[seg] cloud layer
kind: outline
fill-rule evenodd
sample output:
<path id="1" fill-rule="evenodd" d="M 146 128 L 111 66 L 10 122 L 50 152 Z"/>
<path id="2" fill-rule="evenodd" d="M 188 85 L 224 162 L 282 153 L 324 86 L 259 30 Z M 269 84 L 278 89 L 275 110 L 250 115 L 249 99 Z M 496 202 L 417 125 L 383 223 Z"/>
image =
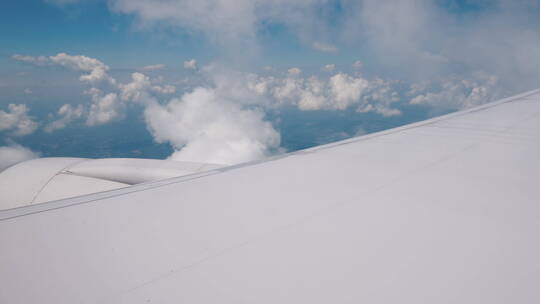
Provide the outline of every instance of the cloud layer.
<path id="1" fill-rule="evenodd" d="M 88 103 L 62 106 L 45 127 L 45 131 L 52 132 L 79 120 L 90 126 L 102 125 L 126 117 L 126 110 L 135 105 L 143 108 L 146 124 L 156 141 L 169 143 L 175 148 L 174 159 L 235 163 L 260 158 L 279 150 L 280 135 L 266 117 L 266 111 L 290 107 L 303 111 L 355 111 L 359 113 L 371 112 L 386 117 L 402 115 L 403 107 L 420 107 L 429 109 L 434 114 L 467 108 L 535 87 L 540 83 L 540 22 L 537 17 L 540 12 L 538 1 L 489 0 L 485 1 L 448 1 L 406 0 L 395 2 L 372 0 L 351 1 L 337 0 L 180 0 L 108 0 L 109 8 L 116 13 L 135 16 L 137 28 L 156 31 L 174 29 L 186 35 L 201 37 L 221 51 L 221 63 L 205 65 L 191 59 L 183 62 L 183 68 L 189 70 L 189 78 L 171 83 L 156 75 L 165 67 L 161 64 L 146 66 L 133 73 L 127 83 L 110 76 L 110 67 L 96 58 L 62 53 L 52 56 L 36 56 L 14 55 L 12 59 L 38 66 L 60 66 L 80 73 L 79 80 L 87 86 Z M 252 65 L 264 51 L 262 42 L 270 29 L 281 28 L 305 48 L 310 48 L 317 54 L 335 59 L 313 68 L 297 65 L 275 68 L 266 66 L 260 75 Z M 30 134 L 38 125 L 27 115 L 28 109 L 25 105 L 10 105 L 9 110 L 0 112 L 6 119 L 0 121 L 0 130 L 8 130 L 15 135 Z M 343 58 L 346 54 L 352 60 L 347 64 Z"/>
<path id="2" fill-rule="evenodd" d="M 266 121 L 264 111 L 259 107 L 252 107 L 256 102 L 247 103 L 239 102 L 238 93 L 242 91 L 242 97 L 252 94 L 246 86 L 236 86 L 236 92 L 224 88 L 228 85 L 217 83 L 229 77 L 221 72 L 217 73 L 211 66 L 202 71 L 208 82 L 171 100 L 169 96 L 176 93 L 176 86 L 162 83 L 162 78 L 152 79 L 143 73 L 135 72 L 131 74 L 131 80 L 126 83 L 121 83 L 107 73 L 109 67 L 99 60 L 83 56 L 75 56 L 62 53 L 55 56 L 40 56 L 36 57 L 16 55 L 12 59 L 40 66 L 59 65 L 71 70 L 82 72 L 80 80 L 90 86 L 84 93 L 90 97 L 90 104 L 63 104 L 56 114 L 57 118 L 46 125 L 44 131 L 49 132 L 64 128 L 69 124 L 83 118 L 87 126 L 101 125 L 125 117 L 126 109 L 132 105 L 142 106 L 147 127 L 157 142 L 169 142 L 175 151 L 170 158 L 177 160 L 230 164 L 251 161 L 265 157 L 279 150 L 280 136 L 270 122 Z M 185 63 L 186 68 L 197 70 L 196 60 L 190 60 Z M 20 109 L 13 105 L 16 115 L 25 115 L 26 108 L 22 105 Z"/>
<path id="3" fill-rule="evenodd" d="M 300 71 L 292 73 L 290 68 L 287 76 L 282 78 L 273 76 L 263 77 L 251 74 L 247 86 L 259 95 L 272 99 L 271 106 L 277 106 L 292 105 L 303 111 L 324 110 L 346 110 L 353 107 L 359 112 L 366 112 L 373 111 L 385 116 L 399 115 L 400 111 L 392 107 L 393 103 L 400 101 L 398 94 L 394 89 L 391 82 L 387 82 L 381 79 L 368 79 L 358 75 L 354 75 L 338 72 L 328 77 L 319 77 L 313 76 L 299 77 Z"/>
<path id="4" fill-rule="evenodd" d="M 265 117 L 265 111 L 289 107 L 294 107 L 302 111 L 355 111 L 360 113 L 373 112 L 385 117 L 401 115 L 400 107 L 406 104 L 433 108 L 435 113 L 471 107 L 499 97 L 498 78 L 485 73 L 474 73 L 469 79 L 443 78 L 408 84 L 399 81 L 363 76 L 361 62 L 352 62 L 347 73 L 332 63 L 321 67 L 322 74 L 308 74 L 296 67 L 289 68 L 285 71 L 267 70 L 265 75 L 237 71 L 221 65 L 212 64 L 198 68 L 194 59 L 183 64 L 189 68 L 193 68 L 199 82 L 194 88 L 186 88 L 178 94 L 176 86 L 165 83 L 162 77 L 152 78 L 140 72 L 133 72 L 128 82 L 121 83 L 108 74 L 109 67 L 99 60 L 83 56 L 75 56 L 62 53 L 55 56 L 41 56 L 35 57 L 16 55 L 13 59 L 37 65 L 58 65 L 81 73 L 80 80 L 90 87 L 83 92 L 91 98 L 89 104 L 63 105 L 55 115 L 56 119 L 46 124 L 44 131 L 51 133 L 81 119 L 88 126 L 102 125 L 125 117 L 127 109 L 135 105 L 143 107 L 147 128 L 158 143 L 169 143 L 175 151 L 170 158 L 180 160 L 232 164 L 259 159 L 280 151 L 280 135 Z M 4 112 L 0 113 L 13 118 L 4 120 L 4 129 L 16 129 L 19 134 L 24 134 L 36 129 L 37 124 L 29 119 L 25 105 L 10 105 L 11 113 Z"/>
<path id="5" fill-rule="evenodd" d="M 303 45 L 324 52 L 338 54 L 342 48 L 369 54 L 368 58 L 382 70 L 391 71 L 397 78 L 418 81 L 482 72 L 498 77 L 500 85 L 519 91 L 536 87 L 540 76 L 540 24 L 540 5 L 538 1 L 524 1 L 502 0 L 469 1 L 406 0 L 394 2 L 374 0 L 347 1 L 343 0 L 307 0 L 295 1 L 273 0 L 184 0 L 180 1 L 122 0 L 109 0 L 109 4 L 115 12 L 134 16 L 144 28 L 161 28 L 165 25 L 196 36 L 203 35 L 209 41 L 218 45 L 230 57 L 246 61 L 260 50 L 261 33 L 276 25 L 284 28 L 295 36 Z"/>

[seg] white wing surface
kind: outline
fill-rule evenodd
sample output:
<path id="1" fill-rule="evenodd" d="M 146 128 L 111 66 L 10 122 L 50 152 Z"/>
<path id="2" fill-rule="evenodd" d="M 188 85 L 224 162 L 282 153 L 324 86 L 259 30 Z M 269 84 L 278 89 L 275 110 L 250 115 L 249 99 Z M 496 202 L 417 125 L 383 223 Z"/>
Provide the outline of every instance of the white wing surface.
<path id="1" fill-rule="evenodd" d="M 285 155 L 266 161 L 149 183 L 76 198 L 45 203 L 0 212 L 0 303 L 387 303 L 540 303 L 540 91 L 534 91 L 477 108 L 391 130 Z"/>
<path id="2" fill-rule="evenodd" d="M 89 194 L 127 187 L 136 184 L 207 171 L 222 167 L 222 165 L 164 160 L 117 158 L 101 159 L 67 158 L 39 158 L 17 164 L 0 173 L 0 210 L 13 208 Z"/>

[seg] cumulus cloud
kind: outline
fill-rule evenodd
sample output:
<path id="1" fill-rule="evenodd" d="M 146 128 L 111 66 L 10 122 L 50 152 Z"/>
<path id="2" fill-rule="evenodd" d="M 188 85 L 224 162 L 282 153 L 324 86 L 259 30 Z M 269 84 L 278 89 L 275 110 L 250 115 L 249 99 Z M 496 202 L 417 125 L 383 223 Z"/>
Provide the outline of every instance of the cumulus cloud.
<path id="1" fill-rule="evenodd" d="M 39 153 L 33 151 L 27 148 L 17 144 L 12 144 L 12 145 L 0 147 L 0 172 L 4 170 L 9 167 L 21 162 L 39 157 Z"/>
<path id="2" fill-rule="evenodd" d="M 0 131 L 12 131 L 13 136 L 22 136 L 27 135 L 33 133 L 37 129 L 38 125 L 32 118 L 28 115 L 29 109 L 25 104 L 8 104 L 8 111 L 0 110 Z"/>
<path id="3" fill-rule="evenodd" d="M 217 44 L 229 55 L 241 60 L 247 58 L 246 53 L 256 53 L 261 47 L 258 35 L 265 32 L 265 26 L 280 25 L 297 37 L 305 46 L 327 52 L 334 52 L 346 47 L 351 50 L 358 48 L 360 52 L 370 54 L 381 70 L 392 71 L 392 77 L 417 82 L 447 78 L 457 74 L 461 76 L 469 75 L 478 70 L 498 77 L 500 85 L 513 92 L 534 88 L 540 78 L 540 42 L 540 24 L 537 20 L 540 9 L 537 1 L 492 0 L 488 1 L 444 1 L 406 0 L 394 2 L 374 0 L 350 1 L 332 1 L 310 0 L 294 1 L 272 0 L 219 0 L 154 1 L 150 0 L 109 0 L 110 7 L 116 12 L 136 16 L 141 27 L 162 26 L 177 27 L 192 35 L 203 36 L 209 41 Z M 18 56 L 18 60 L 40 64 L 47 64 L 47 58 Z M 361 61 L 352 65 L 356 69 L 361 68 Z"/>
<path id="4" fill-rule="evenodd" d="M 437 81 L 433 83 L 416 84 L 412 86 L 408 93 L 412 97 L 408 103 L 418 105 L 426 105 L 431 107 L 436 111 L 441 112 L 451 110 L 456 110 L 470 108 L 486 102 L 486 100 L 493 100 L 502 98 L 504 91 L 500 89 L 498 78 L 492 75 L 488 75 L 483 73 L 476 73 L 467 79 L 459 78 L 450 78 Z"/>
<path id="5" fill-rule="evenodd" d="M 142 70 L 145 71 L 153 71 L 160 70 L 165 68 L 165 65 L 163 64 L 156 64 L 152 65 L 148 65 L 143 67 Z"/>
<path id="6" fill-rule="evenodd" d="M 83 76 L 99 75 L 106 82 L 88 81 L 81 77 L 81 81 L 93 85 L 83 93 L 90 95 L 91 101 L 90 106 L 78 105 L 63 105 L 56 114 L 59 118 L 47 125 L 45 129 L 48 133 L 63 128 L 74 120 L 85 118 L 88 126 L 101 125 L 125 116 L 125 109 L 131 104 L 143 105 L 147 126 L 157 142 L 169 142 L 175 150 L 172 159 L 217 163 L 232 164 L 259 159 L 279 150 L 280 136 L 270 123 L 264 119 L 264 112 L 261 107 L 253 106 L 257 103 L 245 101 L 250 95 L 255 96 L 240 80 L 246 75 L 238 72 L 238 77 L 230 77 L 232 72 L 227 72 L 217 67 L 210 66 L 203 69 L 200 74 L 208 78 L 208 84 L 194 89 L 178 98 L 174 98 L 168 101 L 163 99 L 167 95 L 176 93 L 176 86 L 163 84 L 161 78 L 153 79 L 139 72 L 132 73 L 130 82 L 120 83 L 106 74 L 109 67 L 95 59 L 83 56 L 74 56 L 63 54 L 47 57 L 47 65 L 55 64 L 84 73 Z M 196 68 L 196 60 L 187 61 L 188 67 Z"/>
<path id="7" fill-rule="evenodd" d="M 401 115 L 400 105 L 426 106 L 441 112 L 471 107 L 518 91 L 535 87 L 540 79 L 540 22 L 536 21 L 540 10 L 537 1 L 520 1 L 498 0 L 477 2 L 490 5 L 477 5 L 470 1 L 429 1 L 423 0 L 383 1 L 376 0 L 340 1 L 338 10 L 335 1 L 308 0 L 296 1 L 272 0 L 201 0 L 195 1 L 109 0 L 109 6 L 116 12 L 136 16 L 140 27 L 175 27 L 190 35 L 195 35 L 217 45 L 225 60 L 244 69 L 255 58 L 249 57 L 261 50 L 259 35 L 264 26 L 282 26 L 307 48 L 331 53 L 347 48 L 352 53 L 358 48 L 357 58 L 366 59 L 366 69 L 360 60 L 350 64 L 351 72 L 336 71 L 334 64 L 323 67 L 327 73 L 309 75 L 309 68 L 292 68 L 285 72 L 263 67 L 265 76 L 234 71 L 221 72 L 198 65 L 195 59 L 183 62 L 184 69 L 196 70 L 197 83 L 191 80 L 187 93 L 169 97 L 178 92 L 175 86 L 162 83 L 141 73 L 133 73 L 128 83 L 119 83 L 108 74 L 109 67 L 97 59 L 61 53 L 51 57 L 14 55 L 13 59 L 39 66 L 58 65 L 81 73 L 80 80 L 91 87 L 87 91 L 92 103 L 81 108 L 66 108 L 50 126 L 57 129 L 77 119 L 80 112 L 87 125 L 98 125 L 124 117 L 124 110 L 134 103 L 144 107 L 147 126 L 157 141 L 170 143 L 175 149 L 173 159 L 226 163 L 249 161 L 268 155 L 279 148 L 279 135 L 265 118 L 263 111 L 268 108 L 295 107 L 303 111 L 351 111 L 376 113 L 384 117 Z M 143 71 L 160 69 L 160 65 L 146 66 Z M 369 76 L 370 69 L 383 73 Z"/>
<path id="8" fill-rule="evenodd" d="M 174 93 L 174 87 L 165 85 L 153 85 L 150 78 L 140 73 L 132 73 L 132 82 L 125 84 L 120 84 L 120 97 L 123 101 L 135 102 L 145 106 L 144 114 L 147 127 L 157 142 L 170 144 L 176 150 L 169 158 L 176 160 L 195 161 L 212 163 L 233 164 L 259 159 L 279 150 L 280 136 L 271 123 L 264 120 L 264 112 L 259 108 L 252 108 L 255 104 L 248 101 L 251 93 L 242 83 L 242 74 L 238 72 L 238 77 L 231 77 L 231 72 L 226 72 L 218 67 L 209 66 L 201 72 L 208 77 L 208 84 L 196 88 L 178 98 L 174 98 L 168 101 L 158 98 L 154 93 Z"/>
<path id="9" fill-rule="evenodd" d="M 134 14 L 147 24 L 163 22 L 206 35 L 209 39 L 227 47 L 237 49 L 252 45 L 256 49 L 258 29 L 265 24 L 279 24 L 284 26 L 306 45 L 322 51 L 335 52 L 342 45 L 352 48 L 360 46 L 374 57 L 380 66 L 395 72 L 394 77 L 415 82 L 429 81 L 433 79 L 448 79 L 456 75 L 467 78 L 478 70 L 497 77 L 499 85 L 512 92 L 535 88 L 540 78 L 540 61 L 535 59 L 540 57 L 540 22 L 534 21 L 540 12 L 540 7 L 536 1 L 519 1 L 499 0 L 474 2 L 468 1 L 452 1 L 446 6 L 437 1 L 411 0 L 392 2 L 374 0 L 352 1 L 339 1 L 344 14 L 335 11 L 335 2 L 314 0 L 292 1 L 273 0 L 233 1 L 224 0 L 215 3 L 211 0 L 197 1 L 163 1 L 158 3 L 148 0 L 112 0 L 112 7 L 118 12 Z M 353 63 L 353 68 L 362 69 L 362 62 Z M 493 94 L 479 94 L 483 96 L 493 96 Z M 465 104 L 457 99 L 456 104 Z M 334 18 L 340 18 L 337 24 Z M 491 100 L 487 97 L 483 102 Z"/>
<path id="10" fill-rule="evenodd" d="M 335 107 L 338 109 L 345 109 L 354 101 L 359 99 L 363 91 L 367 89 L 369 85 L 368 81 L 362 78 L 356 78 L 349 76 L 345 74 L 339 73 L 330 78 L 330 88 L 332 96 L 335 102 Z"/>
<path id="11" fill-rule="evenodd" d="M 138 102 L 146 102 L 150 97 L 148 91 L 151 86 L 151 82 L 149 77 L 141 73 L 136 72 L 132 74 L 132 82 L 125 84 L 120 84 L 119 87 L 121 92 L 121 96 L 122 100 L 127 101 L 132 100 Z"/>
<path id="12" fill-rule="evenodd" d="M 346 110 L 354 106 L 361 112 L 373 111 L 384 116 L 398 115 L 402 113 L 394 107 L 395 103 L 401 100 L 392 83 L 378 78 L 372 80 L 359 76 L 355 76 L 344 73 L 337 73 L 326 78 L 312 76 L 305 78 L 289 73 L 289 77 L 281 78 L 272 76 L 266 77 L 261 77 L 254 75 L 248 80 L 247 87 L 260 96 L 265 96 L 271 100 L 269 107 L 277 107 L 285 105 L 293 105 L 304 111 L 317 110 Z"/>
<path id="13" fill-rule="evenodd" d="M 367 91 L 370 92 L 363 97 L 364 103 L 360 105 L 357 109 L 358 112 L 367 112 L 372 111 L 385 117 L 401 115 L 401 111 L 393 106 L 402 100 L 396 86 L 399 86 L 399 82 L 388 81 L 378 78 L 370 81 Z"/>
<path id="14" fill-rule="evenodd" d="M 299 75 L 303 72 L 302 71 L 300 68 L 295 67 L 288 69 L 287 73 L 288 72 L 291 75 Z"/>
<path id="15" fill-rule="evenodd" d="M 336 67 L 336 65 L 334 64 L 328 64 L 323 67 L 323 71 L 330 72 L 334 71 Z"/>
<path id="16" fill-rule="evenodd" d="M 56 55 L 48 57 L 48 60 L 53 63 L 78 71 L 90 72 L 90 73 L 96 70 L 101 70 L 106 71 L 110 68 L 103 63 L 95 58 L 91 58 L 86 56 L 78 55 L 75 56 L 64 53 L 60 53 Z"/>
<path id="17" fill-rule="evenodd" d="M 176 86 L 166 84 L 162 85 L 158 84 L 162 80 L 156 80 L 152 81 L 149 77 L 141 73 L 136 72 L 132 74 L 132 82 L 125 84 L 119 84 L 118 87 L 120 89 L 121 95 L 122 100 L 127 101 L 132 101 L 140 103 L 146 103 L 155 99 L 151 96 L 151 92 L 167 95 L 176 93 Z"/>
<path id="18" fill-rule="evenodd" d="M 299 87 L 303 84 L 298 82 L 299 86 L 296 89 L 298 90 L 299 98 L 297 101 L 297 105 L 300 110 L 318 110 L 322 109 L 327 106 L 330 101 L 329 100 L 324 91 L 325 90 L 324 83 L 314 77 L 310 77 L 305 83 L 305 88 Z M 294 101 L 294 95 L 290 96 L 295 92 L 290 90 L 292 84 L 290 82 L 285 86 L 286 90 L 281 90 L 278 88 L 273 92 L 277 93 L 278 98 L 284 98 L 282 97 L 290 98 Z"/>
<path id="19" fill-rule="evenodd" d="M 92 103 L 87 111 L 83 111 L 88 115 L 86 122 L 87 125 L 92 126 L 107 123 L 113 120 L 122 118 L 124 105 L 120 103 L 116 93 L 103 94 L 101 87 L 108 89 L 117 87 L 118 84 L 114 78 L 108 75 L 109 67 L 97 59 L 81 55 L 70 55 L 63 52 L 53 56 L 39 56 L 37 57 L 18 55 L 11 56 L 15 60 L 20 61 L 40 66 L 47 65 L 57 65 L 73 71 L 82 72 L 82 74 L 79 78 L 81 82 L 88 84 L 92 86 L 89 90 L 85 91 L 86 94 L 91 96 Z M 74 115 L 79 111 L 70 112 L 68 108 L 64 108 L 63 117 L 47 126 L 45 131 L 50 132 L 65 127 L 66 124 L 74 120 Z"/>
<path id="20" fill-rule="evenodd" d="M 74 106 L 64 105 L 57 113 L 58 119 L 47 125 L 45 130 L 49 132 L 59 129 L 78 119 L 84 119 L 88 126 L 100 125 L 124 117 L 126 108 L 133 104 L 143 106 L 146 126 L 157 142 L 170 144 L 176 151 L 169 157 L 178 160 L 233 164 L 259 159 L 280 151 L 280 135 L 265 117 L 265 110 L 288 106 L 293 106 L 303 111 L 312 111 L 316 110 L 373 112 L 385 117 L 402 114 L 396 105 L 400 102 L 425 105 L 440 104 L 440 99 L 468 98 L 467 102 L 451 104 L 463 107 L 483 102 L 492 96 L 488 93 L 496 84 L 483 88 L 490 77 L 462 82 L 463 92 L 469 90 L 475 93 L 467 97 L 457 94 L 458 90 L 449 85 L 438 87 L 440 93 L 434 94 L 435 85 L 413 86 L 403 97 L 397 92 L 402 83 L 375 77 L 369 78 L 358 73 L 334 72 L 335 64 L 325 65 L 326 75 L 310 75 L 295 67 L 289 69 L 284 73 L 276 71 L 265 76 L 232 70 L 216 65 L 202 67 L 197 74 L 203 82 L 179 97 L 170 99 L 167 95 L 176 94 L 176 87 L 163 83 L 162 77 L 154 79 L 140 72 L 132 73 L 130 82 L 120 83 L 107 74 L 109 67 L 97 60 L 83 56 L 71 56 L 66 54 L 53 61 L 50 56 L 47 65 L 57 64 L 82 72 L 83 76 L 98 75 L 103 81 L 80 80 L 92 86 L 84 92 L 90 96 L 91 102 L 88 106 L 82 105 Z M 24 61 L 33 61 L 25 57 Z M 104 73 L 93 73 L 97 70 Z"/>
<path id="21" fill-rule="evenodd" d="M 68 104 L 64 104 L 58 110 L 57 114 L 60 118 L 48 124 L 44 127 L 45 132 L 50 133 L 56 130 L 62 129 L 64 128 L 73 121 L 80 119 L 84 115 L 84 110 L 83 106 L 79 104 L 79 105 L 75 106 Z"/>
<path id="22" fill-rule="evenodd" d="M 184 61 L 183 65 L 185 69 L 197 70 L 197 61 L 194 59 L 190 59 L 192 60 Z"/>
<path id="23" fill-rule="evenodd" d="M 59 65 L 74 71 L 81 71 L 87 73 L 80 76 L 80 80 L 88 83 L 95 84 L 106 81 L 114 85 L 115 80 L 107 74 L 109 67 L 99 60 L 85 56 L 79 55 L 69 55 L 65 53 L 60 53 L 54 56 L 38 56 L 36 57 L 20 55 L 13 55 L 11 59 L 40 66 L 47 65 Z"/>
<path id="24" fill-rule="evenodd" d="M 15 60 L 41 66 L 48 65 L 58 65 L 73 71 L 81 72 L 80 81 L 92 86 L 83 93 L 90 96 L 91 104 L 87 106 L 79 105 L 75 107 L 70 105 L 64 105 L 57 114 L 60 118 L 52 122 L 45 127 L 46 133 L 63 128 L 68 124 L 86 115 L 86 124 L 90 126 L 101 125 L 125 117 L 124 112 L 128 102 L 147 103 L 152 100 L 151 91 L 164 95 L 176 93 L 176 86 L 165 84 L 159 84 L 160 81 L 153 81 L 145 75 L 137 72 L 132 74 L 132 81 L 126 84 L 119 83 L 108 74 L 109 67 L 97 59 L 81 55 L 71 55 L 64 53 L 60 53 L 54 56 L 40 56 L 36 57 L 17 55 L 11 56 Z M 152 69 L 160 68 L 152 65 Z"/>
<path id="25" fill-rule="evenodd" d="M 97 59 L 79 55 L 77 56 L 73 56 L 63 53 L 59 53 L 58 55 L 49 57 L 52 63 L 57 64 L 76 71 L 81 71 L 89 73 L 80 76 L 80 80 L 88 82 L 93 84 L 98 83 L 102 81 L 107 81 L 112 84 L 115 84 L 115 80 L 107 74 L 109 67 Z"/>
<path id="26" fill-rule="evenodd" d="M 86 123 L 89 126 L 93 126 L 105 124 L 111 121 L 125 117 L 124 116 L 124 110 L 123 112 L 125 106 L 120 100 L 117 93 L 105 93 L 97 88 L 93 88 L 84 92 L 89 95 L 90 95 L 92 99 L 92 103 L 90 106 Z"/>
<path id="27" fill-rule="evenodd" d="M 169 142 L 176 150 L 170 158 L 174 160 L 194 161 L 223 164 L 234 164 L 259 159 L 269 155 L 280 146 L 280 136 L 270 123 L 264 120 L 264 114 L 261 110 L 243 108 L 238 104 L 219 96 L 215 89 L 207 88 L 197 88 L 192 92 L 184 95 L 179 99 L 174 99 L 165 105 L 154 103 L 147 107 L 145 111 L 145 117 L 150 131 L 158 142 Z"/>
<path id="28" fill-rule="evenodd" d="M 157 93 L 164 94 L 168 95 L 173 94 L 176 92 L 176 87 L 172 85 L 165 85 L 161 86 L 157 85 L 153 85 L 155 86 L 152 86 L 152 91 L 156 92 Z"/>

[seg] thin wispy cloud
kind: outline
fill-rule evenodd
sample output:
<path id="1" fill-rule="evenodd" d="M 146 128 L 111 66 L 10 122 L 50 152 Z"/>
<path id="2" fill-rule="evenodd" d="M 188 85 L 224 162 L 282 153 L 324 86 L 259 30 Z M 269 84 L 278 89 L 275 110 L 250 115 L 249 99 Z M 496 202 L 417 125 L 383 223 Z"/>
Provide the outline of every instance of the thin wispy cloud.
<path id="1" fill-rule="evenodd" d="M 153 65 L 148 65 L 141 68 L 144 71 L 152 71 L 161 70 L 165 68 L 165 65 L 163 64 L 155 64 Z"/>

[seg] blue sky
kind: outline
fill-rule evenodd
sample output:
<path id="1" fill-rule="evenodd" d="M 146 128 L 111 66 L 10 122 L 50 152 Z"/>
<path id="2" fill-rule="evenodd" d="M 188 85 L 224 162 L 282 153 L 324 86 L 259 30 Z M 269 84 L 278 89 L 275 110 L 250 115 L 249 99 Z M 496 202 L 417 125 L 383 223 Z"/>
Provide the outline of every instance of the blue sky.
<path id="1" fill-rule="evenodd" d="M 195 41 L 190 41 L 186 43 L 167 43 L 165 39 L 156 37 L 151 33 L 136 31 L 132 28 L 132 17 L 110 13 L 106 2 L 98 1 L 61 7 L 40 1 L 30 0 L 22 1 L 6 1 L 2 3 L 3 8 L 1 13 L 1 49 L 3 60 L 3 65 L 13 68 L 9 58 L 12 54 L 24 53 L 30 55 L 55 54 L 62 52 L 77 54 L 89 54 L 108 62 L 114 62 L 115 68 L 131 68 L 152 63 L 155 58 L 165 59 L 169 64 L 183 57 L 190 58 L 195 54 L 204 55 L 205 48 Z"/>
<path id="2" fill-rule="evenodd" d="M 303 0 L 299 1 L 263 0 L 47 0 L 7 1 L 0 5 L 0 147 L 27 152 L 23 155 L 105 157 L 116 156 L 165 158 L 224 163 L 238 163 L 375 131 L 470 107 L 538 87 L 540 80 L 540 2 L 500 0 L 406 0 L 402 1 L 348 0 Z"/>
<path id="3" fill-rule="evenodd" d="M 109 4 L 105 1 L 94 0 L 56 5 L 50 2 L 37 0 L 23 0 L 19 1 L 4 1 L 0 15 L 0 23 L 2 68 L 17 69 L 9 59 L 12 54 L 35 55 L 65 53 L 90 55 L 103 61 L 118 69 L 135 68 L 159 61 L 174 66 L 180 66 L 183 60 L 197 57 L 200 62 L 211 62 L 222 55 L 215 44 L 210 43 L 198 33 L 191 33 L 181 28 L 172 28 L 164 25 L 158 29 L 152 28 L 141 28 L 136 16 L 112 12 Z M 342 63 L 360 59 L 361 55 L 356 52 L 341 51 L 339 56 L 316 51 L 304 45 L 283 25 L 263 21 L 258 29 L 258 39 L 264 50 L 259 59 L 258 64 L 289 65 L 293 64 L 310 65 L 329 60 Z M 339 5 L 336 1 L 336 7 L 331 17 L 331 22 L 336 22 L 343 13 L 337 9 Z"/>

